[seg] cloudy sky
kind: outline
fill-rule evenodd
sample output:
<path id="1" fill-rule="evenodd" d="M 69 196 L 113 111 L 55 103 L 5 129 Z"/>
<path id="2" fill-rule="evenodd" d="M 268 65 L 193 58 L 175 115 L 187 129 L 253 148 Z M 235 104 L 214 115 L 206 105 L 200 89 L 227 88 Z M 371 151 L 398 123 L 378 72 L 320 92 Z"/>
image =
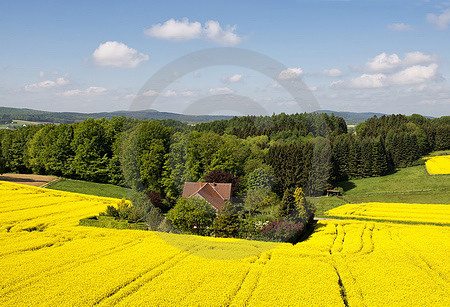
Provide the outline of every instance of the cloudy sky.
<path id="1" fill-rule="evenodd" d="M 450 1 L 399 0 L 347 1 L 230 1 L 224 1 L 7 1 L 0 4 L 0 105 L 55 111 L 99 112 L 130 109 L 134 99 L 140 96 L 154 97 L 149 108 L 177 113 L 190 112 L 192 104 L 223 94 L 232 94 L 255 102 L 260 108 L 249 108 L 248 113 L 305 112 L 280 83 L 290 81 L 304 83 L 313 94 L 320 108 L 341 111 L 419 114 L 437 116 L 450 115 Z M 241 48 L 257 52 L 286 65 L 284 69 L 271 78 L 235 59 L 228 65 L 199 66 L 196 70 L 180 76 L 174 71 L 174 77 L 168 85 L 158 91 L 143 87 L 152 76 L 166 65 L 192 52 L 217 47 Z M 216 111 L 205 110 L 206 113 L 233 114 L 235 106 L 231 104 Z"/>

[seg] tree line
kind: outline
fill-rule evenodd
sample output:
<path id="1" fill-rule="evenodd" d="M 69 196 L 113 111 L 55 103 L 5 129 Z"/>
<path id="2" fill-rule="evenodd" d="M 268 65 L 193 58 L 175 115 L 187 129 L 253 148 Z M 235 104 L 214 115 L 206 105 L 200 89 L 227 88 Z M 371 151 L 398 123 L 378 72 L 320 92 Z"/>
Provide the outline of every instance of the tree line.
<path id="1" fill-rule="evenodd" d="M 131 187 L 144 192 L 166 210 L 174 205 L 180 195 L 184 181 L 212 180 L 206 176 L 212 171 L 217 170 L 229 173 L 233 176 L 221 176 L 218 180 L 233 180 L 239 183 L 240 188 L 235 190 L 237 195 L 243 195 L 250 185 L 261 178 L 272 178 L 271 186 L 273 191 L 281 197 L 287 189 L 302 187 L 306 195 L 320 195 L 339 181 L 355 178 L 386 175 L 396 168 L 413 165 L 423 155 L 434 150 L 450 149 L 450 116 L 430 119 L 417 115 L 408 116 L 398 115 L 374 117 L 356 127 L 355 133 L 348 132 L 344 119 L 331 114 L 305 114 L 236 117 L 225 121 L 216 121 L 192 126 L 173 120 L 148 121 L 117 117 L 110 119 L 89 119 L 79 123 L 55 125 L 29 126 L 14 130 L 0 130 L 0 171 L 9 172 L 46 174 Z"/>

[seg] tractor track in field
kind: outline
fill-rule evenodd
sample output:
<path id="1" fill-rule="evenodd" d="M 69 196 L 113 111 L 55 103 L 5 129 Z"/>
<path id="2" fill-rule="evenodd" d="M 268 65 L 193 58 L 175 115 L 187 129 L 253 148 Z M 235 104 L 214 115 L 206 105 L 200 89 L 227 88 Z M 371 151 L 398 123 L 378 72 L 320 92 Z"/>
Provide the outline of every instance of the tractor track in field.
<path id="1" fill-rule="evenodd" d="M 56 267 L 51 267 L 47 269 L 41 271 L 37 274 L 22 280 L 1 286 L 0 295 L 3 297 L 16 291 L 22 288 L 39 281 L 43 275 L 53 275 L 72 269 L 90 262 L 92 262 L 102 258 L 121 251 L 139 244 L 142 243 L 142 240 L 135 240 L 126 243 L 118 247 L 114 247 L 107 250 L 99 254 L 93 254 L 85 257 L 81 259 L 74 263 L 73 262 L 65 263 Z M 6 292 L 1 290 L 6 289 Z"/>
<path id="2" fill-rule="evenodd" d="M 80 202 L 77 200 L 69 200 L 67 201 L 61 201 L 49 204 L 37 206 L 23 208 L 10 210 L 2 211 L 0 208 L 0 214 L 15 212 L 27 210 L 34 209 L 43 208 L 58 205 L 64 204 L 65 205 L 69 203 Z"/>
<path id="3" fill-rule="evenodd" d="M 344 306 L 349 306 L 348 298 L 348 294 L 349 288 L 346 282 L 343 277 L 343 274 L 348 275 L 351 280 L 350 284 L 355 285 L 354 290 L 360 298 L 360 305 L 365 306 L 363 293 L 350 269 L 347 264 L 342 254 L 343 245 L 345 238 L 345 231 L 343 226 L 341 226 L 341 231 L 344 232 L 341 240 L 338 240 L 339 232 L 339 225 L 335 225 L 335 234 L 333 242 L 329 250 L 329 253 L 331 257 L 331 261 L 330 263 L 334 269 L 338 279 L 338 283 L 340 290 L 340 295 Z M 337 248 L 335 244 L 339 244 Z"/>
<path id="4" fill-rule="evenodd" d="M 239 299 L 240 294 L 243 290 L 246 282 L 253 283 L 249 285 L 250 289 L 249 294 L 243 295 L 242 302 L 237 305 L 247 305 L 252 297 L 254 292 L 258 286 L 261 276 L 267 263 L 271 260 L 272 254 L 271 252 L 266 252 L 257 256 L 257 258 L 251 261 L 248 269 L 241 280 L 237 288 L 231 296 L 229 302 L 225 305 L 236 305 L 235 301 L 235 300 Z M 249 276 L 253 275 L 254 273 L 256 276 L 254 281 L 249 281 Z M 267 256 L 266 259 L 262 256 Z"/>
<path id="5" fill-rule="evenodd" d="M 163 260 L 159 263 L 139 273 L 132 278 L 124 282 L 102 297 L 97 300 L 93 305 L 111 305 L 116 304 L 134 293 L 143 286 L 156 278 L 175 266 L 186 258 L 192 255 L 191 253 L 200 250 L 203 246 L 195 246 L 178 252 L 178 253 Z"/>
<path id="6" fill-rule="evenodd" d="M 448 289 L 448 281 L 446 277 L 436 270 L 420 255 L 418 251 L 402 240 L 398 234 L 394 232 L 395 239 L 400 245 L 404 247 L 402 250 L 414 263 L 415 266 L 419 268 L 423 271 L 440 285 L 444 290 Z"/>

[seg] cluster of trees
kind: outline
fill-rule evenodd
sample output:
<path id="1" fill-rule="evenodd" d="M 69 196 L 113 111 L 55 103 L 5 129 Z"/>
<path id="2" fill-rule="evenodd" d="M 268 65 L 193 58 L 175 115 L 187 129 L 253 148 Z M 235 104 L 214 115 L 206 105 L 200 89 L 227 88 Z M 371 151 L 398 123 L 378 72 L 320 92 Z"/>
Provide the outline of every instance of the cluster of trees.
<path id="1" fill-rule="evenodd" d="M 117 117 L 110 119 L 89 119 L 79 123 L 55 125 L 28 126 L 15 130 L 0 130 L 0 172 L 32 173 L 53 175 L 130 187 L 139 192 L 139 197 L 133 201 L 134 207 L 118 208 L 117 212 L 110 208 L 109 216 L 126 216 L 129 220 L 146 222 L 152 230 L 173 231 L 173 225 L 186 232 L 224 236 L 281 240 L 291 240 L 305 226 L 313 211 L 309 204 L 304 201 L 304 195 L 320 195 L 339 181 L 355 178 L 385 175 L 396 168 L 413 165 L 422 155 L 434 150 L 450 149 L 450 117 L 430 119 L 417 115 L 408 116 L 397 115 L 374 117 L 356 127 L 356 133 L 348 132 L 343 118 L 325 114 L 281 114 L 263 117 L 248 116 L 200 124 L 194 127 L 174 120 L 147 121 Z M 198 200 L 187 200 L 179 198 L 185 181 L 232 182 L 233 201 L 217 216 L 211 207 Z"/>
<path id="2" fill-rule="evenodd" d="M 445 150 L 450 148 L 450 116 L 446 116 L 434 119 L 429 119 L 419 115 L 415 114 L 410 116 L 400 115 L 394 115 L 370 118 L 366 122 L 359 124 L 356 128 L 357 134 L 362 138 L 372 137 L 373 138 L 379 138 L 384 145 L 389 162 L 394 167 L 404 167 L 412 165 L 418 158 L 434 150 Z"/>
<path id="3" fill-rule="evenodd" d="M 328 137 L 331 135 L 338 135 L 347 132 L 347 126 L 343 118 L 325 114 L 307 113 L 287 115 L 283 113 L 282 114 L 269 116 L 255 116 L 235 117 L 229 120 L 215 121 L 207 123 L 201 123 L 194 128 L 198 131 L 209 131 L 221 134 L 229 134 L 238 136 L 240 138 L 245 138 L 252 136 L 266 135 L 272 140 L 296 140 L 307 137 L 311 138 L 319 136 Z"/>
<path id="4" fill-rule="evenodd" d="M 385 175 L 396 168 L 412 165 L 421 156 L 433 150 L 450 149 L 450 117 L 430 119 L 417 115 L 408 116 L 397 115 L 374 117 L 356 127 L 356 134 L 348 133 L 344 119 L 332 115 L 307 113 L 290 115 L 283 114 L 263 117 L 249 116 L 200 124 L 193 127 L 173 120 L 157 121 L 146 121 L 116 117 L 110 120 L 102 119 L 89 119 L 80 123 L 56 125 L 28 126 L 13 131 L 0 130 L 0 171 L 46 174 L 131 187 L 146 193 L 151 201 L 165 212 L 174 206 L 186 181 L 202 181 L 232 182 L 234 195 L 243 197 L 257 183 L 263 173 L 270 180 L 271 191 L 281 197 L 287 189 L 302 187 L 306 195 L 320 195 L 339 181 L 353 178 Z"/>
<path id="5" fill-rule="evenodd" d="M 218 212 L 209 204 L 205 200 L 196 198 L 180 198 L 173 209 L 168 212 L 166 216 L 170 223 L 185 233 L 204 235 L 213 235 L 217 237 L 227 237 L 286 242 L 296 242 L 306 226 L 312 224 L 314 213 L 314 207 L 307 201 L 301 188 L 291 189 L 286 190 L 282 198 L 279 197 L 268 188 L 264 187 L 257 187 L 248 190 L 243 202 L 235 204 L 227 202 L 224 208 Z"/>

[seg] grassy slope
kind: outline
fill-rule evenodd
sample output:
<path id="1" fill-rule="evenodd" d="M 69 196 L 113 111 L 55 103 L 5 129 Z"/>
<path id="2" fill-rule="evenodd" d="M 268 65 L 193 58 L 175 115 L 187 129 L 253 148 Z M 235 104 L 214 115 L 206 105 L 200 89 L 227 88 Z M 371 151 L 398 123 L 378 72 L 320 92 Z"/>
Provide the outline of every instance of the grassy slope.
<path id="1" fill-rule="evenodd" d="M 450 150 L 445 150 L 441 151 L 435 151 L 427 155 L 426 157 L 439 156 L 446 155 L 450 155 Z"/>
<path id="2" fill-rule="evenodd" d="M 109 184 L 105 184 L 83 181 L 68 179 L 63 179 L 50 185 L 46 188 L 52 189 L 71 192 L 100 196 L 106 197 L 117 198 L 127 198 L 131 190 L 126 188 L 121 187 Z"/>
<path id="3" fill-rule="evenodd" d="M 446 175 L 430 175 L 427 173 L 424 165 L 417 166 L 399 169 L 393 174 L 385 176 L 351 180 L 339 184 L 345 191 L 343 199 L 333 197 L 309 198 L 309 200 L 316 204 L 317 210 L 316 215 L 322 218 L 324 212 L 335 207 L 348 203 L 379 202 L 388 202 L 409 203 L 450 204 L 450 176 Z"/>

